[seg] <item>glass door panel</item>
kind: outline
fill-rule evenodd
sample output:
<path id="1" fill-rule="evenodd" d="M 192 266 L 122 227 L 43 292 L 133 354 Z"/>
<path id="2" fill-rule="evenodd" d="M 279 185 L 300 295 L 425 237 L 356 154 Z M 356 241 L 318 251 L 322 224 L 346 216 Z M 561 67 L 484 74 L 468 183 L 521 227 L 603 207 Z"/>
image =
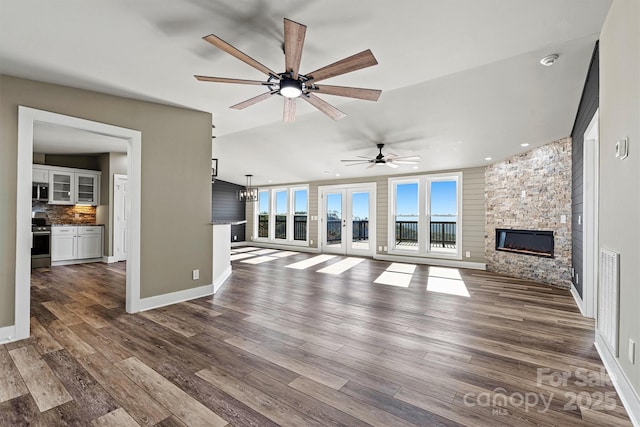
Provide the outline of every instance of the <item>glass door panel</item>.
<path id="1" fill-rule="evenodd" d="M 325 209 L 326 226 L 324 235 L 325 241 L 324 243 L 326 248 L 333 251 L 337 250 L 344 251 L 345 245 L 344 246 L 345 238 L 343 230 L 345 226 L 345 220 L 343 214 L 344 208 L 343 204 L 345 199 L 343 190 L 337 192 L 327 193 L 325 198 L 326 202 Z"/>
<path id="2" fill-rule="evenodd" d="M 287 200 L 288 194 L 286 190 L 284 191 L 275 191 L 275 239 L 287 239 L 287 215 L 288 211 Z"/>
<path id="3" fill-rule="evenodd" d="M 370 198 L 369 192 L 352 191 L 348 191 L 349 206 L 351 213 L 351 228 L 350 226 L 351 234 L 349 249 L 370 251 L 369 232 Z"/>
<path id="4" fill-rule="evenodd" d="M 260 191 L 259 194 L 258 207 L 259 211 L 258 220 L 258 232 L 257 237 L 262 238 L 269 238 L 269 218 L 270 214 L 269 203 L 269 191 Z"/>

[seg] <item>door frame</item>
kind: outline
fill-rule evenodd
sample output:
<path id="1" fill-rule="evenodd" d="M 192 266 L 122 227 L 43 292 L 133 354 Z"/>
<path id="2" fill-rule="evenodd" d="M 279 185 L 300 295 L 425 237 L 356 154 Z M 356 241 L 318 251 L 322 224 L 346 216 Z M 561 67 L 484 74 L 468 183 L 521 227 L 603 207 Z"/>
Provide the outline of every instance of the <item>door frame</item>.
<path id="1" fill-rule="evenodd" d="M 318 233 L 319 247 L 322 253 L 326 253 L 325 240 L 326 227 L 324 225 L 326 221 L 326 213 L 324 207 L 324 198 L 325 194 L 335 191 L 369 192 L 370 196 L 369 201 L 369 239 L 370 245 L 369 250 L 349 250 L 349 241 L 344 249 L 346 255 L 365 256 L 369 256 L 373 257 L 376 253 L 376 246 L 377 242 L 376 235 L 377 228 L 376 217 L 377 205 L 376 201 L 377 191 L 375 182 L 361 183 L 320 186 L 318 188 Z M 347 211 L 342 214 L 346 215 Z"/>
<path id="2" fill-rule="evenodd" d="M 18 106 L 17 194 L 16 199 L 16 251 L 15 274 L 15 318 L 13 340 L 29 338 L 30 328 L 30 273 L 31 223 L 31 196 L 33 149 L 33 138 L 34 124 L 38 122 L 65 126 L 124 139 L 127 144 L 127 164 L 130 190 L 129 207 L 131 222 L 129 226 L 129 250 L 126 274 L 126 311 L 131 313 L 140 311 L 140 234 L 141 190 L 141 145 L 142 133 L 139 131 L 23 106 Z"/>
<path id="3" fill-rule="evenodd" d="M 599 110 L 596 110 L 584 134 L 583 151 L 583 206 L 582 229 L 583 236 L 582 301 L 583 314 L 587 317 L 596 318 L 597 314 L 597 294 L 599 267 L 598 221 L 599 181 Z"/>

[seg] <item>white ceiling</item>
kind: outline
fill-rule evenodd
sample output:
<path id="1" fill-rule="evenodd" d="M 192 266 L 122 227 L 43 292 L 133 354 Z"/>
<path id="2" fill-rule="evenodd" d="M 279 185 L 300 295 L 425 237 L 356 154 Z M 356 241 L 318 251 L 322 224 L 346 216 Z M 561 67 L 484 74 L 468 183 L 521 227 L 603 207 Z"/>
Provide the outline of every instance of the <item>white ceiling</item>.
<path id="1" fill-rule="evenodd" d="M 199 0 L 113 0 L 98 3 L 79 0 L 40 1 L 36 0 L 0 0 L 0 73 L 212 112 L 216 128 L 212 151 L 219 160 L 219 179 L 244 184 L 244 174 L 254 174 L 253 184 L 295 182 L 381 174 L 414 172 L 408 164 L 396 169 L 343 165 L 339 159 L 376 154 L 375 142 L 387 142 L 389 151 L 399 155 L 416 154 L 422 157 L 417 172 L 487 165 L 486 156 L 497 160 L 570 134 L 594 45 L 612 0 L 407 0 L 397 3 L 379 0 L 342 1 L 336 0 L 239 0 L 231 1 Z M 281 48 L 283 16 L 308 25 L 301 69 L 302 74 L 368 48 L 372 50 L 380 65 L 327 80 L 326 84 L 383 89 L 378 103 L 327 96 L 323 98 L 349 115 L 337 123 L 299 100 L 296 123 L 282 124 L 282 98 L 275 97 L 239 112 L 227 107 L 261 93 L 261 87 L 199 82 L 192 77 L 197 74 L 262 80 L 261 73 L 200 39 L 214 33 L 277 72 L 285 67 Z M 551 52 L 561 55 L 554 67 L 541 67 L 538 60 Z"/>

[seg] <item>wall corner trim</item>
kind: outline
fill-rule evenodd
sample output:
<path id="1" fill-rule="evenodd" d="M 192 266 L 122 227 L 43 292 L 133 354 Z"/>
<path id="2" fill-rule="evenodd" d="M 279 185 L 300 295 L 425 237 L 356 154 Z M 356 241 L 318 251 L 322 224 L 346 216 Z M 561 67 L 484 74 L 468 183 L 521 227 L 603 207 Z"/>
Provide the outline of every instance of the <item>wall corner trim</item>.
<path id="1" fill-rule="evenodd" d="M 16 330 L 15 325 L 10 325 L 12 326 L 0 327 L 0 345 L 4 344 L 18 340 L 16 336 Z"/>
<path id="2" fill-rule="evenodd" d="M 232 272 L 232 267 L 230 264 L 228 267 L 219 277 L 215 278 L 213 285 L 213 293 L 215 294 L 224 283 L 230 276 Z"/>
<path id="3" fill-rule="evenodd" d="M 596 330 L 596 338 L 595 347 L 603 362 L 607 371 L 632 423 L 636 427 L 640 427 L 640 398 L 637 393 L 633 388 L 628 378 L 612 354 L 608 350 L 604 340 Z"/>
<path id="4" fill-rule="evenodd" d="M 585 313 L 584 306 L 583 308 L 584 303 L 573 283 L 572 282 L 570 289 L 570 291 L 583 317 L 588 317 Z"/>
<path id="5" fill-rule="evenodd" d="M 139 301 L 139 305 L 140 311 L 144 311 L 162 307 L 206 296 L 212 295 L 214 292 L 214 286 L 210 284 L 203 286 L 151 297 L 145 298 L 141 298 Z"/>

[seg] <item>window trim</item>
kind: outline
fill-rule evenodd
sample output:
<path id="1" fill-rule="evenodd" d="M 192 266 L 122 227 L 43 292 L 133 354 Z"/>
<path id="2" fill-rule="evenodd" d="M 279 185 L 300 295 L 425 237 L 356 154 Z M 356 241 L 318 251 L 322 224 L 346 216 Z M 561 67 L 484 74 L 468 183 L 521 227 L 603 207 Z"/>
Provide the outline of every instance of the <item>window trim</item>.
<path id="1" fill-rule="evenodd" d="M 463 171 L 421 175 L 405 177 L 389 177 L 388 182 L 388 254 L 395 255 L 462 260 L 463 232 L 463 220 L 462 216 L 463 208 Z M 429 227 L 431 215 L 430 197 L 431 193 L 431 182 L 438 181 L 456 181 L 456 199 L 457 203 L 456 210 L 456 252 L 451 254 L 444 253 L 432 250 L 430 243 L 430 232 Z M 418 250 L 396 248 L 395 235 L 397 184 L 418 183 Z"/>

